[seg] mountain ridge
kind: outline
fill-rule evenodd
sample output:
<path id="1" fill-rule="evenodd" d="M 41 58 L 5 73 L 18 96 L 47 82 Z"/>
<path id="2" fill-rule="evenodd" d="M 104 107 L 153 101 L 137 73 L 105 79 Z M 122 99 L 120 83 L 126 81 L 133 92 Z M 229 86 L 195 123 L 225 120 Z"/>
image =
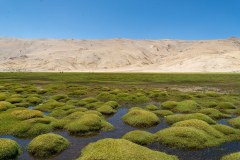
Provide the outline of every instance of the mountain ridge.
<path id="1" fill-rule="evenodd" d="M 227 39 L 213 40 L 173 40 L 169 39 L 159 40 L 136 40 L 121 38 L 98 40 L 63 39 L 34 39 L 4 38 L 3 36 L 0 40 L 0 71 L 4 72 L 13 71 L 46 72 L 57 72 L 61 71 L 68 72 L 240 72 L 240 39 L 235 37 L 231 37 Z"/>

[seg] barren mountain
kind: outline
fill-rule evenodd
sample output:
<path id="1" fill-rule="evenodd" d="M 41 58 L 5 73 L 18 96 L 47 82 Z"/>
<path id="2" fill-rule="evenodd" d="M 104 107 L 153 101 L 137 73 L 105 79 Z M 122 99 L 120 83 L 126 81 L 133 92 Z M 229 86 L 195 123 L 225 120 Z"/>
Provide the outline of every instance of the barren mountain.
<path id="1" fill-rule="evenodd" d="M 206 40 L 196 41 L 174 40 L 139 40 L 121 39 L 99 40 L 56 39 L 27 39 L 5 38 L 0 38 L 0 71 L 67 71 L 78 72 L 82 71 L 87 72 L 240 72 L 240 39 L 236 38 L 231 38 L 223 40 Z"/>

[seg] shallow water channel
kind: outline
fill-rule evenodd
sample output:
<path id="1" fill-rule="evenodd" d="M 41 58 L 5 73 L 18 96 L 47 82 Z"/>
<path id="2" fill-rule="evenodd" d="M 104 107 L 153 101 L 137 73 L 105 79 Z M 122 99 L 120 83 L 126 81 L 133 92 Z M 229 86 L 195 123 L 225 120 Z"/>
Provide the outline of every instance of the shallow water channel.
<path id="1" fill-rule="evenodd" d="M 125 124 L 120 118 L 127 112 L 128 108 L 120 108 L 116 114 L 110 117 L 106 120 L 115 126 L 115 130 L 106 132 L 101 132 L 95 136 L 87 137 L 75 137 L 70 135 L 66 132 L 61 131 L 57 132 L 53 132 L 63 136 L 69 140 L 71 144 L 68 148 L 59 155 L 50 159 L 55 160 L 72 160 L 78 158 L 80 155 L 80 151 L 88 144 L 95 141 L 106 138 L 121 138 L 124 134 L 128 132 L 137 129 Z M 235 141 L 231 142 L 228 142 L 216 147 L 211 147 L 199 150 L 189 150 L 173 149 L 165 146 L 159 143 L 155 143 L 148 146 L 149 148 L 170 154 L 175 155 L 181 160 L 218 160 L 224 155 L 235 152 L 240 151 L 240 141 Z M 30 156 L 26 150 L 26 147 L 31 140 L 32 139 L 21 139 L 11 136 L 1 136 L 1 138 L 10 138 L 17 141 L 24 149 L 23 153 L 19 157 L 20 160 L 30 160 L 35 159 Z M 160 124 L 151 128 L 143 129 L 149 132 L 154 133 L 162 129 L 169 127 L 164 118 L 161 118 Z M 226 120 L 222 120 L 218 123 L 226 123 Z"/>

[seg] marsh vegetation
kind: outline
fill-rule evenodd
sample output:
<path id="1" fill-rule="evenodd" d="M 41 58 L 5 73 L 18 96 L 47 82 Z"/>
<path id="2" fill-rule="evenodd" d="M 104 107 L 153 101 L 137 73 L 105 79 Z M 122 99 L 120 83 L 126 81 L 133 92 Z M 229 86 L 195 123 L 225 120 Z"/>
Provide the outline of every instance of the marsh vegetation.
<path id="1" fill-rule="evenodd" d="M 0 159 L 32 159 L 36 158 L 61 159 L 78 159 L 82 160 L 89 159 L 116 159 L 120 156 L 122 160 L 133 159 L 162 159 L 171 160 L 188 158 L 189 159 L 228 159 L 239 157 L 240 145 L 240 74 L 134 74 L 130 74 L 90 73 L 66 73 L 62 74 L 54 73 L 0 73 L 0 142 Z M 222 153 L 214 152 L 218 146 Z"/>

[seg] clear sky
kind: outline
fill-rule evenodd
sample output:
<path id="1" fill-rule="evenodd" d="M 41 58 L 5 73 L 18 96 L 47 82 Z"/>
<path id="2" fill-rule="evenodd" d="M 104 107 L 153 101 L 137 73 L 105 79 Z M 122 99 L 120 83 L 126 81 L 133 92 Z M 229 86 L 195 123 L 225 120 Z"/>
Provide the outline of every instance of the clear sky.
<path id="1" fill-rule="evenodd" d="M 233 36 L 240 37 L 240 0 L 0 0 L 0 37 L 36 38 L 68 38 L 91 39 L 125 38 L 140 39 L 221 39 Z"/>

